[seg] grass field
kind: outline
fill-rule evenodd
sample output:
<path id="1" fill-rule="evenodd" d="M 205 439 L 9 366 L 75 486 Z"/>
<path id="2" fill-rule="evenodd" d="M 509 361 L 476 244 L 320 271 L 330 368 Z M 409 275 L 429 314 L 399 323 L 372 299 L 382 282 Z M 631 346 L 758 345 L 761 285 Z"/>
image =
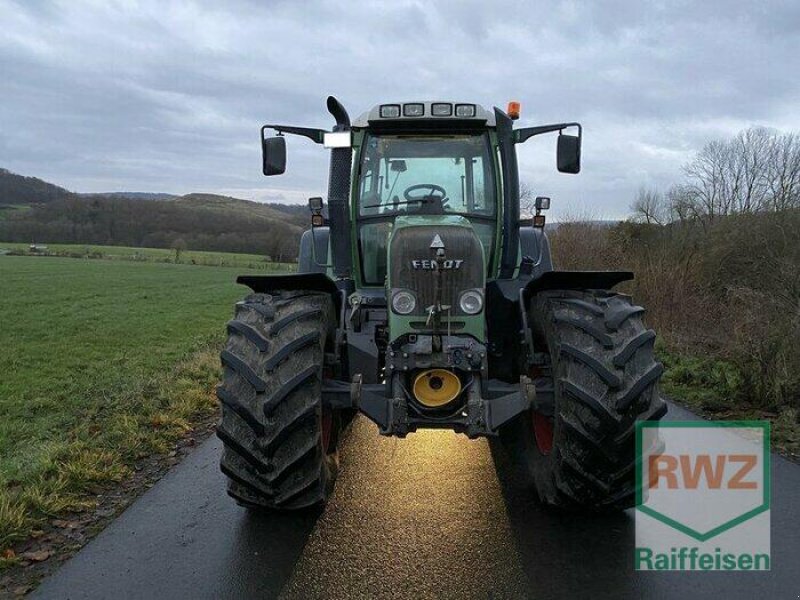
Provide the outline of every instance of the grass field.
<path id="1" fill-rule="evenodd" d="M 73 244 L 42 244 L 47 249 L 39 252 L 30 252 L 30 244 L 11 242 L 0 242 L 0 251 L 6 250 L 25 255 L 48 256 L 57 256 L 73 258 L 105 259 L 141 262 L 176 263 L 176 251 L 172 249 L 154 248 L 138 248 L 119 246 L 85 245 Z M 273 271 L 293 271 L 297 267 L 292 263 L 275 263 L 260 255 L 228 253 L 208 251 L 182 250 L 178 258 L 179 264 L 244 268 L 247 269 Z"/>
<path id="2" fill-rule="evenodd" d="M 212 391 L 218 375 L 218 345 L 235 301 L 247 291 L 234 283 L 236 269 L 160 263 L 38 257 L 0 256 L 0 503 L 0 550 L 27 536 L 43 520 L 89 505 L 89 494 L 95 487 L 125 478 L 136 459 L 168 448 L 198 416 L 210 414 L 216 409 Z"/>

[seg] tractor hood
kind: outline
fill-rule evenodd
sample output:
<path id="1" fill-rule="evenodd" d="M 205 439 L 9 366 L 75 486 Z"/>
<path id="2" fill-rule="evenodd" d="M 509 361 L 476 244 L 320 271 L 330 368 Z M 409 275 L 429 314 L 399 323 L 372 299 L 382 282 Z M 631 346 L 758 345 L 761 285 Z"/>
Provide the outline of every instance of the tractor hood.
<path id="1" fill-rule="evenodd" d="M 469 333 L 481 341 L 484 337 L 484 319 L 482 303 L 484 296 L 486 269 L 483 247 L 468 218 L 452 215 L 415 215 L 397 217 L 389 242 L 387 283 L 390 311 L 390 329 L 392 340 L 406 333 Z M 467 291 L 471 294 L 469 303 L 462 302 L 462 297 Z M 481 305 L 480 310 L 474 310 L 477 294 Z M 397 294 L 403 295 L 403 301 L 392 302 Z"/>

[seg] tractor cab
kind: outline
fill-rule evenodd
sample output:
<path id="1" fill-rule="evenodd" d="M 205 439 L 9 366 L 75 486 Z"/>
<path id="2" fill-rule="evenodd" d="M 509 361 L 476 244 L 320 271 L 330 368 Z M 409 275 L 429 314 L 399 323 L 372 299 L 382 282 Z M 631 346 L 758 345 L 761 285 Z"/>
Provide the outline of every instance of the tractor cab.
<path id="1" fill-rule="evenodd" d="M 434 223 L 439 216 L 458 215 L 467 220 L 479 238 L 488 275 L 493 266 L 499 235 L 499 220 L 502 213 L 502 201 L 494 115 L 475 104 L 448 102 L 412 102 L 403 104 L 381 104 L 362 115 L 353 123 L 355 156 L 353 178 L 356 183 L 353 193 L 353 208 L 362 282 L 363 286 L 384 285 L 387 274 L 388 243 L 397 218 L 409 216 L 429 216 Z"/>
<path id="2" fill-rule="evenodd" d="M 488 130 L 474 132 L 405 134 L 366 132 L 361 145 L 357 170 L 356 205 L 356 221 L 361 273 L 365 285 L 383 285 L 387 274 L 387 249 L 394 223 L 398 217 L 417 216 L 441 217 L 447 215 L 458 215 L 467 219 L 479 237 L 489 269 L 494 255 L 500 209 L 496 157 Z"/>

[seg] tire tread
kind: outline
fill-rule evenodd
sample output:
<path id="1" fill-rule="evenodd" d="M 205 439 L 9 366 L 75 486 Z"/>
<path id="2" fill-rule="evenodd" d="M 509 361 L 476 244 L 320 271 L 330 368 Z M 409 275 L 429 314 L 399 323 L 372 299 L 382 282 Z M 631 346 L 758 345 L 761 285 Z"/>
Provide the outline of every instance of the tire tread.
<path id="1" fill-rule="evenodd" d="M 281 292 L 273 294 L 253 294 L 237 304 L 234 319 L 227 325 L 228 341 L 220 356 L 224 369 L 223 383 L 216 389 L 222 410 L 222 418 L 216 432 L 224 447 L 220 468 L 228 479 L 228 494 L 245 507 L 290 510 L 303 508 L 326 501 L 336 474 L 336 452 L 326 453 L 322 446 L 321 421 L 321 386 L 325 339 L 333 316 L 330 297 L 314 292 Z"/>
<path id="2" fill-rule="evenodd" d="M 538 294 L 533 298 L 529 316 L 536 338 L 546 342 L 552 362 L 551 369 L 556 385 L 555 433 L 552 450 L 548 455 L 540 454 L 530 442 L 520 442 L 521 436 L 532 436 L 531 426 L 521 421 L 509 431 L 508 440 L 522 454 L 541 500 L 545 503 L 567 509 L 605 511 L 630 507 L 636 496 L 634 443 L 637 420 L 659 420 L 666 412 L 666 404 L 658 394 L 657 385 L 664 369 L 654 358 L 654 331 L 645 328 L 642 320 L 643 308 L 632 304 L 630 297 L 605 290 L 548 290 Z"/>

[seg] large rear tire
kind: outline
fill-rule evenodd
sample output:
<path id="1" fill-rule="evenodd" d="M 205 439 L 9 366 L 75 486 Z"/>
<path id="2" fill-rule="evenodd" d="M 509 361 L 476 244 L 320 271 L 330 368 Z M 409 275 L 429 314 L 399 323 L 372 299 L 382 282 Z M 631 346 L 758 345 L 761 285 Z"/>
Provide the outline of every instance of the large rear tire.
<path id="1" fill-rule="evenodd" d="M 321 386 L 325 345 L 333 323 L 333 311 L 330 298 L 323 294 L 304 292 L 281 292 L 274 295 L 253 294 L 237 304 L 234 319 L 228 323 L 228 339 L 221 356 L 224 369 L 223 383 L 217 389 L 223 416 L 216 432 L 224 445 L 220 468 L 228 479 L 227 493 L 243 506 L 275 509 L 300 509 L 324 502 L 332 490 L 338 467 L 337 443 L 338 415 L 324 411 L 321 400 Z"/>
<path id="2" fill-rule="evenodd" d="M 555 404 L 552 416 L 531 412 L 522 415 L 503 431 L 503 440 L 544 503 L 567 509 L 604 511 L 628 508 L 635 504 L 635 424 L 637 420 L 659 420 L 666 412 L 666 406 L 657 389 L 657 383 L 663 371 L 662 365 L 655 361 L 653 347 L 655 332 L 645 328 L 642 320 L 643 308 L 631 304 L 629 296 L 606 291 L 565 291 L 540 292 L 533 298 L 529 318 L 538 347 L 545 346 L 550 360 L 549 373 L 553 380 Z"/>

